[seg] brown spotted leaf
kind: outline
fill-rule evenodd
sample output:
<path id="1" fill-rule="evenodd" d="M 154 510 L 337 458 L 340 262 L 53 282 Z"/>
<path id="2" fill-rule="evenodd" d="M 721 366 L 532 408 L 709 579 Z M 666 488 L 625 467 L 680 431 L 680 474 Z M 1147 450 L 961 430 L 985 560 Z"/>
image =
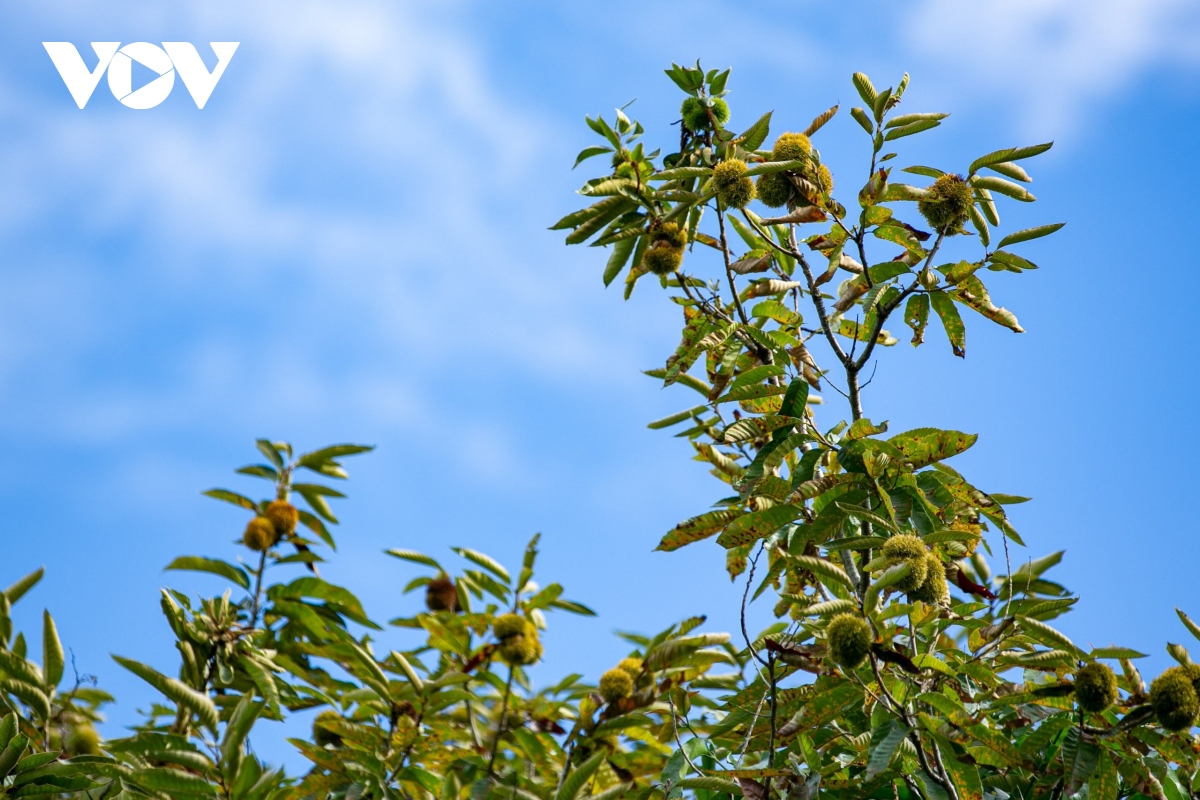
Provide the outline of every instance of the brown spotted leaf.
<path id="1" fill-rule="evenodd" d="M 941 461 L 963 452 L 971 447 L 978 438 L 976 434 L 968 434 L 956 431 L 931 428 L 918 428 L 899 434 L 888 439 L 888 443 L 897 448 L 912 465 L 916 469 Z"/>
<path id="2" fill-rule="evenodd" d="M 680 523 L 663 537 L 656 550 L 661 551 L 672 551 L 715 534 L 744 513 L 740 510 L 734 509 L 720 509 L 702 514 Z"/>
<path id="3" fill-rule="evenodd" d="M 728 549 L 752 543 L 773 533 L 784 525 L 794 520 L 799 513 L 799 509 L 792 505 L 784 504 L 747 514 L 738 518 L 728 525 L 717 540 L 718 544 Z"/>

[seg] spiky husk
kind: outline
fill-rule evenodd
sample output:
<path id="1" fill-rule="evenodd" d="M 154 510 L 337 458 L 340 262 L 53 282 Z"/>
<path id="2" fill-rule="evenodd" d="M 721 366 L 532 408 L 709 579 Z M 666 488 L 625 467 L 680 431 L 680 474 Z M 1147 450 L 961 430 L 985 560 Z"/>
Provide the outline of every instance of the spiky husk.
<path id="1" fill-rule="evenodd" d="M 82 725 L 72 728 L 66 739 L 66 749 L 71 756 L 84 755 L 100 755 L 100 737 L 96 730 L 89 725 Z"/>
<path id="2" fill-rule="evenodd" d="M 267 505 L 264 515 L 274 526 L 278 539 L 282 539 L 291 535 L 295 530 L 299 521 L 299 512 L 295 507 L 285 500 L 274 500 Z"/>
<path id="3" fill-rule="evenodd" d="M 459 599 L 455 583 L 443 574 L 427 583 L 425 600 L 428 610 L 435 612 L 442 611 L 449 611 L 457 613 L 459 609 Z"/>
<path id="4" fill-rule="evenodd" d="M 785 206 L 791 198 L 794 187 L 785 174 L 776 172 L 759 175 L 756 180 L 756 192 L 759 199 L 764 205 L 773 208 L 777 208 Z"/>
<path id="5" fill-rule="evenodd" d="M 619 662 L 617 668 L 622 670 L 629 674 L 632 679 L 636 679 L 642 672 L 645 663 L 641 659 L 634 657 L 628 657 Z"/>
<path id="6" fill-rule="evenodd" d="M 854 614 L 844 613 L 836 616 L 830 621 L 826 629 L 827 645 L 831 660 L 845 669 L 855 669 L 867 658 L 873 640 L 870 627 L 866 621 Z"/>
<path id="7" fill-rule="evenodd" d="M 314 743 L 319 747 L 333 746 L 340 747 L 343 741 L 341 736 L 327 726 L 331 723 L 335 724 L 341 720 L 340 715 L 335 711 L 328 709 L 317 714 L 312 723 L 312 735 Z"/>
<path id="8" fill-rule="evenodd" d="M 659 222 L 651 227 L 652 243 L 665 245 L 674 248 L 684 248 L 688 241 L 688 231 L 675 222 Z"/>
<path id="9" fill-rule="evenodd" d="M 684 126 L 689 130 L 695 132 L 711 129 L 711 121 L 708 114 L 709 108 L 705 100 L 697 97 L 688 97 L 683 101 L 680 111 Z M 729 120 L 729 110 L 728 105 L 722 98 L 717 98 L 712 101 L 712 116 L 718 124 L 723 125 Z"/>
<path id="10" fill-rule="evenodd" d="M 714 169 L 712 180 L 718 201 L 723 207 L 739 209 L 745 207 L 755 196 L 755 186 L 753 180 L 745 175 L 748 168 L 744 161 L 737 159 L 729 159 L 718 164 Z"/>
<path id="11" fill-rule="evenodd" d="M 787 132 L 780 135 L 773 146 L 771 158 L 772 161 L 787 161 L 803 159 L 811 152 L 811 142 L 805 134 L 799 133 Z"/>
<path id="12" fill-rule="evenodd" d="M 925 577 L 914 589 L 907 590 L 910 600 L 918 600 L 928 604 L 946 604 L 949 598 L 949 588 L 946 578 L 944 565 L 936 556 L 928 552 L 922 560 L 924 569 Z M 910 572 L 910 578 L 914 572 Z"/>
<path id="13" fill-rule="evenodd" d="M 682 263 L 683 249 L 663 244 L 656 244 L 645 251 L 642 258 L 642 265 L 651 272 L 657 275 L 667 275 L 676 271 Z"/>
<path id="14" fill-rule="evenodd" d="M 943 174 L 926 190 L 926 194 L 918 202 L 918 209 L 927 222 L 936 232 L 951 235 L 961 232 L 970 215 L 970 210 L 974 202 L 973 189 L 962 177 L 952 174 Z"/>
<path id="15" fill-rule="evenodd" d="M 1082 667 L 1076 674 L 1074 686 L 1074 694 L 1077 703 L 1082 710 L 1089 713 L 1101 713 L 1114 703 L 1118 695 L 1118 682 L 1113 670 L 1103 663 L 1095 662 Z"/>
<path id="16" fill-rule="evenodd" d="M 599 693 L 606 703 L 613 703 L 631 696 L 633 692 L 633 678 L 623 669 L 618 667 L 605 672 L 601 677 L 599 683 Z"/>
<path id="17" fill-rule="evenodd" d="M 1160 725 L 1168 731 L 1179 731 L 1189 729 L 1195 722 L 1200 710 L 1200 700 L 1187 671 L 1181 667 L 1174 667 L 1165 671 L 1152 682 L 1150 689 L 1150 704 Z"/>
<path id="18" fill-rule="evenodd" d="M 815 170 L 811 170 L 805 175 L 822 193 L 826 195 L 833 191 L 834 184 L 832 175 L 828 167 L 821 163 Z"/>
<path id="19" fill-rule="evenodd" d="M 502 641 L 512 637 L 522 635 L 528 632 L 533 627 L 526 618 L 516 613 L 508 613 L 495 618 L 493 625 L 493 631 L 497 639 Z"/>
<path id="20" fill-rule="evenodd" d="M 271 520 L 264 516 L 255 516 L 247 525 L 242 538 L 242 543 L 251 550 L 258 552 L 264 552 L 270 549 L 278 540 L 276 529 Z"/>
<path id="21" fill-rule="evenodd" d="M 530 625 L 527 633 L 511 636 L 504 640 L 498 649 L 501 660 L 512 666 L 526 666 L 537 662 L 542 657 L 543 649 L 535 629 Z"/>
<path id="22" fill-rule="evenodd" d="M 906 561 L 910 566 L 909 574 L 895 585 L 900 591 L 911 593 L 919 589 L 927 580 L 929 573 L 928 549 L 925 544 L 919 537 L 909 534 L 899 534 L 888 538 L 882 547 L 881 552 L 890 566 Z"/>

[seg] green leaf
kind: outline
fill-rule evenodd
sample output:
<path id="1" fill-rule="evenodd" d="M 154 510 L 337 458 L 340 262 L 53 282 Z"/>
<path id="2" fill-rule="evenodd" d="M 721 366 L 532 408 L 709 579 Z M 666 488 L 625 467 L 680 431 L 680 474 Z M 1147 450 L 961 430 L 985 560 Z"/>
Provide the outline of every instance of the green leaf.
<path id="1" fill-rule="evenodd" d="M 991 176 L 975 176 L 971 182 L 975 188 L 993 191 L 1023 202 L 1034 202 L 1037 198 L 1021 185 L 1002 178 Z"/>
<path id="2" fill-rule="evenodd" d="M 995 263 L 988 268 L 994 270 L 1001 269 L 1019 273 L 1025 270 L 1038 269 L 1037 265 L 1021 257 L 1007 251 L 997 250 L 990 255 L 987 259 Z M 998 268 L 994 265 L 1000 265 Z"/>
<path id="3" fill-rule="evenodd" d="M 34 664 L 10 650 L 0 649 L 0 673 L 25 683 L 36 686 L 44 685 L 44 679 L 40 669 Z"/>
<path id="4" fill-rule="evenodd" d="M 44 573 L 44 568 L 40 568 L 23 577 L 7 588 L 4 592 L 7 601 L 10 605 L 15 603 L 20 599 L 35 585 L 40 581 Z"/>
<path id="5" fill-rule="evenodd" d="M 654 421 L 646 425 L 650 429 L 660 429 L 669 427 L 694 417 L 702 413 L 708 409 L 708 405 L 700 405 Z"/>
<path id="6" fill-rule="evenodd" d="M 912 465 L 915 470 L 961 453 L 970 448 L 978 440 L 978 435 L 933 428 L 918 428 L 894 436 L 887 440 L 889 444 L 897 448 Z"/>
<path id="7" fill-rule="evenodd" d="M 141 788 L 159 792 L 166 792 L 168 796 L 189 795 L 216 796 L 218 790 L 205 779 L 179 770 L 168 768 L 144 768 L 132 773 L 128 779 Z"/>
<path id="8" fill-rule="evenodd" d="M 874 134 L 874 124 L 870 117 L 862 107 L 853 107 L 851 110 L 851 115 L 869 135 Z"/>
<path id="9" fill-rule="evenodd" d="M 240 759 L 245 741 L 251 729 L 264 707 L 263 703 L 255 701 L 253 694 L 245 693 L 232 713 L 225 729 L 221 743 L 222 756 L 226 763 L 235 765 Z M 232 772 L 236 773 L 236 766 Z"/>
<path id="10" fill-rule="evenodd" d="M 37 716 L 43 722 L 48 720 L 51 712 L 50 702 L 45 692 L 37 685 L 10 678 L 0 680 L 0 689 L 16 697 L 28 706 Z"/>
<path id="11" fill-rule="evenodd" d="M 412 550 L 394 548 L 383 551 L 387 554 L 402 560 L 432 567 L 440 571 L 445 572 L 440 564 L 433 558 Z"/>
<path id="12" fill-rule="evenodd" d="M 1121 647 L 1110 646 L 1108 647 L 1093 648 L 1088 655 L 1091 659 L 1105 658 L 1118 659 L 1135 659 L 1148 657 L 1148 655 L 1133 649 Z"/>
<path id="13" fill-rule="evenodd" d="M 284 461 L 278 449 L 274 443 L 267 439 L 259 439 L 255 441 L 257 449 L 279 470 L 283 470 L 286 467 Z"/>
<path id="14" fill-rule="evenodd" d="M 904 322 L 914 331 L 911 343 L 914 347 L 919 346 L 924 340 L 924 334 L 928 321 L 930 305 L 929 296 L 925 294 L 914 294 L 908 299 L 904 313 Z"/>
<path id="15" fill-rule="evenodd" d="M 511 581 L 508 571 L 498 562 L 489 556 L 480 552 L 466 548 L 455 547 L 450 549 L 459 555 L 491 572 L 506 583 Z"/>
<path id="16" fill-rule="evenodd" d="M 578 155 L 572 169 L 576 167 L 585 160 L 601 154 L 614 152 L 613 147 L 601 146 L 591 146 L 581 151 Z"/>
<path id="17" fill-rule="evenodd" d="M 258 509 L 256 504 L 247 497 L 234 492 L 222 489 L 212 489 L 202 493 L 206 496 L 221 500 L 251 511 L 257 513 Z"/>
<path id="18" fill-rule="evenodd" d="M 869 780 L 888 770 L 889 766 L 901 743 L 909 735 L 909 730 L 900 720 L 892 718 L 871 732 L 871 742 L 867 764 L 866 777 Z"/>
<path id="19" fill-rule="evenodd" d="M 1008 148 L 990 153 L 975 160 L 969 167 L 969 175 L 976 173 L 979 169 L 996 164 L 1020 160 L 1038 155 L 1051 149 L 1053 142 L 1026 147 Z"/>
<path id="20" fill-rule="evenodd" d="M 929 294 L 933 309 L 939 318 L 951 344 L 954 355 L 965 358 L 965 327 L 951 297 L 944 292 L 936 291 Z"/>
<path id="21" fill-rule="evenodd" d="M 1180 608 L 1176 607 L 1177 614 L 1182 622 L 1192 635 L 1198 639 L 1200 639 L 1200 625 L 1198 625 L 1184 612 Z"/>
<path id="22" fill-rule="evenodd" d="M 947 747 L 943 747 L 942 752 L 946 770 L 959 796 L 959 800 L 983 800 L 983 789 L 978 770 L 974 765 L 961 762 L 951 754 L 954 752 Z"/>
<path id="23" fill-rule="evenodd" d="M 822 579 L 827 583 L 832 582 L 840 584 L 852 592 L 856 592 L 856 587 L 844 570 L 831 561 L 814 556 L 801 555 L 797 556 L 788 554 L 787 558 L 789 562 L 799 569 L 807 570 Z"/>
<path id="24" fill-rule="evenodd" d="M 777 430 L 803 426 L 803 419 L 794 417 L 778 415 L 770 417 L 748 417 L 733 423 L 724 430 L 720 441 L 724 443 L 734 443 L 746 440 L 754 439 Z"/>
<path id="25" fill-rule="evenodd" d="M 759 148 L 768 136 L 770 123 L 773 112 L 768 112 L 761 117 L 748 129 L 740 136 L 742 147 L 747 150 L 755 150 Z"/>
<path id="26" fill-rule="evenodd" d="M 1018 231 L 1006 236 L 998 243 L 997 247 L 1002 248 L 1006 246 L 1047 236 L 1055 232 L 1064 227 L 1065 223 L 1058 223 L 1054 224 L 1044 225 Z"/>
<path id="27" fill-rule="evenodd" d="M 297 491 L 319 517 L 328 522 L 334 524 L 338 524 L 338 520 L 333 514 L 323 494 L 294 487 Z"/>
<path id="28" fill-rule="evenodd" d="M 554 796 L 554 800 L 575 800 L 594 774 L 607 759 L 607 753 L 601 749 L 571 772 L 567 776 Z"/>
<path id="29" fill-rule="evenodd" d="M 53 619 L 48 610 L 44 610 L 43 621 L 43 669 L 46 687 L 51 690 L 58 686 L 63 676 L 65 659 L 63 647 Z"/>
<path id="30" fill-rule="evenodd" d="M 1065 795 L 1070 796 L 1076 794 L 1088 780 L 1096 769 L 1101 756 L 1101 748 L 1093 742 L 1081 740 L 1078 728 L 1071 728 L 1063 744 L 1063 757 L 1066 781 Z"/>
<path id="31" fill-rule="evenodd" d="M 243 656 L 237 660 L 238 665 L 250 678 L 275 718 L 282 718 L 279 691 L 271 671 L 256 659 L 249 656 Z"/>
<path id="32" fill-rule="evenodd" d="M 865 105 L 869 108 L 873 109 L 876 103 L 878 96 L 877 92 L 868 76 L 860 72 L 855 72 L 852 77 L 852 81 Z"/>
<path id="33" fill-rule="evenodd" d="M 111 657 L 118 663 L 144 680 L 164 695 L 175 702 L 180 706 L 197 715 L 203 724 L 215 731 L 220 720 L 216 707 L 208 696 L 199 692 L 176 679 L 167 677 L 145 664 L 115 655 Z"/>
<path id="34" fill-rule="evenodd" d="M 806 159 L 799 160 L 781 161 L 774 162 L 770 161 L 757 164 L 746 171 L 745 176 L 750 177 L 787 171 L 793 172 L 803 170 L 810 166 L 810 162 Z"/>
<path id="35" fill-rule="evenodd" d="M 1101 752 L 1098 756 L 1095 770 L 1091 775 L 1088 781 L 1088 800 L 1116 800 L 1119 796 L 1119 774 L 1111 758 L 1107 753 Z"/>
<path id="36" fill-rule="evenodd" d="M 211 573 L 225 578 L 248 590 L 251 585 L 251 580 L 245 569 L 221 560 L 198 556 L 182 556 L 176 558 L 163 569 L 167 570 L 192 571 Z"/>
<path id="37" fill-rule="evenodd" d="M 636 245 L 640 238 L 626 238 L 615 243 L 611 254 L 608 260 L 603 277 L 604 286 L 608 286 L 619 275 L 626 265 Z"/>
<path id="38" fill-rule="evenodd" d="M 783 504 L 752 512 L 741 516 L 729 523 L 717 540 L 718 544 L 727 549 L 755 542 L 769 535 L 795 519 L 800 512 L 798 508 L 789 504 Z"/>
<path id="39" fill-rule="evenodd" d="M 936 120 L 928 119 L 913 122 L 890 130 L 884 137 L 884 141 L 889 141 L 915 134 L 938 127 L 941 123 Z"/>
<path id="40" fill-rule="evenodd" d="M 822 127 L 833 118 L 839 109 L 840 104 L 836 104 L 821 114 L 817 116 L 803 132 L 805 136 L 811 137 Z"/>
<path id="41" fill-rule="evenodd" d="M 1023 616 L 1016 616 L 1017 621 L 1023 631 L 1031 637 L 1048 646 L 1058 648 L 1071 653 L 1083 654 L 1068 637 L 1042 621 Z"/>
<path id="42" fill-rule="evenodd" d="M 653 181 L 668 181 L 692 178 L 707 178 L 713 171 L 711 167 L 689 166 L 684 167 L 677 167 L 660 171 L 649 177 L 648 180 Z"/>
<path id="43" fill-rule="evenodd" d="M 0 753 L 0 779 L 10 774 L 28 745 L 30 740 L 24 735 L 19 733 L 12 737 L 9 742 Z"/>
<path id="44" fill-rule="evenodd" d="M 949 114 L 941 113 L 914 113 L 895 117 L 890 120 L 883 126 L 885 130 L 903 127 L 922 121 L 930 121 L 937 122 L 949 116 Z"/>
<path id="45" fill-rule="evenodd" d="M 8 745 L 17 731 L 17 726 L 16 715 L 10 712 L 0 719 L 0 752 Z M 4 773 L 0 773 L 1 779 Z"/>

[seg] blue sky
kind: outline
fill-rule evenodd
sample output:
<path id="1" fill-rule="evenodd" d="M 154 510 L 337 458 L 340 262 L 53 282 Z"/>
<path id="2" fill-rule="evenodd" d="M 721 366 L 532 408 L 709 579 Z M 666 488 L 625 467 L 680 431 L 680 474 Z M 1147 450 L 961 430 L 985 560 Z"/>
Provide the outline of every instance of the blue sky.
<path id="1" fill-rule="evenodd" d="M 602 253 L 566 246 L 547 226 L 580 203 L 573 155 L 592 140 L 581 119 L 633 100 L 652 142 L 669 143 L 679 95 L 660 70 L 673 60 L 732 67 L 734 127 L 774 108 L 777 131 L 800 128 L 834 102 L 855 103 L 849 75 L 862 69 L 884 86 L 911 72 L 908 110 L 953 112 L 941 129 L 921 137 L 898 160 L 958 169 L 990 149 L 1055 139 L 1055 150 L 1031 163 L 1037 205 L 1000 207 L 1006 229 L 1066 220 L 1065 230 L 1024 250 L 1043 269 L 991 281 L 993 299 L 1015 312 L 1028 332 L 1021 337 L 968 318 L 968 359 L 956 360 L 939 332 L 919 351 L 902 344 L 883 354 L 866 412 L 897 430 L 929 424 L 981 433 L 979 445 L 954 463 L 987 490 L 1035 496 L 1013 514 L 1034 555 L 1067 548 L 1058 576 L 1084 597 L 1065 629 L 1079 642 L 1127 644 L 1155 654 L 1146 671 L 1165 667 L 1164 641 L 1187 641 L 1172 606 L 1200 610 L 1192 580 L 1200 548 L 1193 512 L 1196 289 L 1198 260 L 1191 242 L 1200 96 L 1200 9 L 1182 0 L 922 0 L 841 4 L 697 2 L 686 6 L 624 2 L 188 2 L 71 2 L 9 3 L 0 8 L 0 480 L 4 550 L 0 585 L 44 563 L 48 577 L 18 608 L 27 630 L 47 605 L 81 668 L 120 696 L 107 731 L 115 736 L 150 692 L 107 658 L 112 651 L 173 669 L 176 662 L 156 601 L 159 586 L 216 592 L 213 580 L 160 571 L 178 553 L 232 556 L 244 516 L 198 494 L 213 485 L 257 489 L 229 472 L 256 459 L 254 437 L 288 438 L 304 449 L 342 440 L 377 444 L 377 453 L 353 460 L 338 553 L 325 574 L 358 590 L 373 617 L 386 620 L 419 602 L 399 590 L 415 572 L 379 551 L 474 546 L 513 564 L 533 531 L 543 531 L 542 573 L 600 612 L 598 620 L 553 620 L 543 678 L 575 670 L 595 675 L 625 653 L 614 629 L 653 630 L 695 612 L 730 630 L 739 598 L 711 541 L 673 554 L 651 553 L 661 533 L 722 495 L 683 443 L 643 425 L 693 402 L 684 389 L 661 390 L 639 370 L 659 365 L 677 343 L 677 317 L 648 283 L 627 303 L 601 286 Z M 243 43 L 203 112 L 179 86 L 161 107 L 137 112 L 117 104 L 103 83 L 84 112 L 75 107 L 40 44 L 44 40 L 194 41 L 209 59 L 208 40 Z M 850 200 L 864 165 L 865 136 L 842 114 L 816 140 Z M 264 754 L 297 764 L 287 745 L 259 737 Z"/>

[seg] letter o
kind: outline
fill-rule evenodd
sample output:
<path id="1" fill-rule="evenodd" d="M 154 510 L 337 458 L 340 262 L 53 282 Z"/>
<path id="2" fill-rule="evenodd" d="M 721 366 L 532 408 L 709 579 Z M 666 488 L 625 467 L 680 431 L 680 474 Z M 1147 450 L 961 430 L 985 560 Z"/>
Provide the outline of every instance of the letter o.
<path id="1" fill-rule="evenodd" d="M 108 67 L 108 84 L 115 98 L 125 106 L 136 109 L 147 109 L 157 106 L 167 98 L 173 87 L 175 76 L 174 66 L 167 54 L 161 47 L 145 42 L 136 42 L 123 46 L 113 58 Z M 132 88 L 132 66 L 134 60 L 160 75 L 135 91 Z"/>

